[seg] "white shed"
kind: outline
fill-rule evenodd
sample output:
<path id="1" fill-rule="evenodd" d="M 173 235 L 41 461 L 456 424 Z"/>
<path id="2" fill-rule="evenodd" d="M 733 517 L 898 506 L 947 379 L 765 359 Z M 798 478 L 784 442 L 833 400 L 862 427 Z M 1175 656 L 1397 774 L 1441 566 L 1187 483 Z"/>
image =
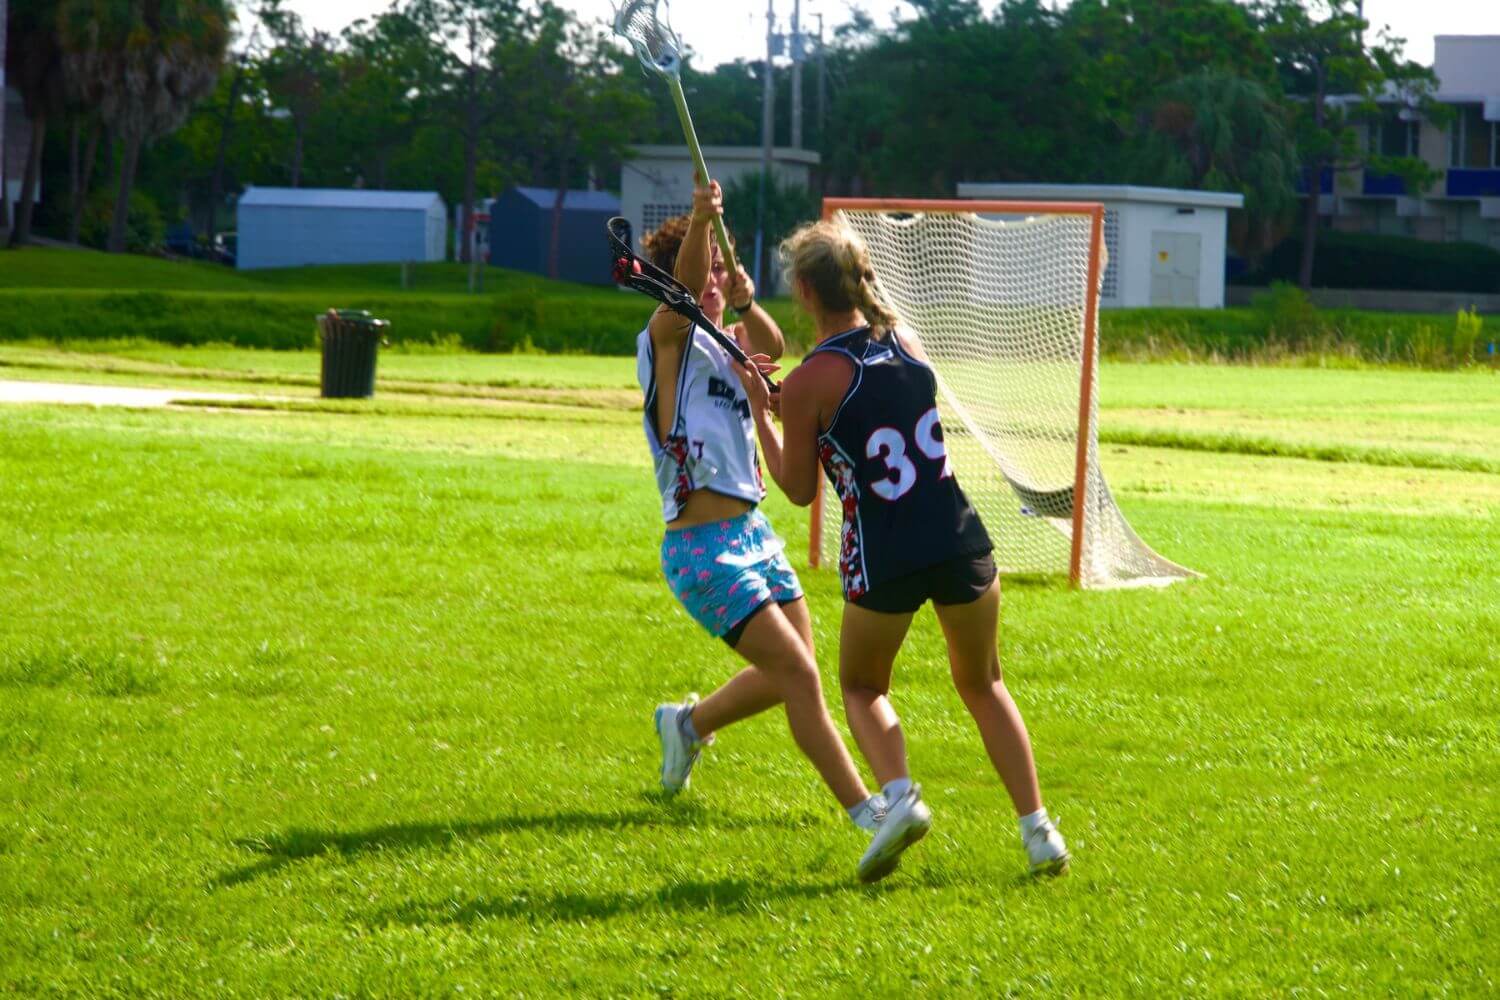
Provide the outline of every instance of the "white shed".
<path id="1" fill-rule="evenodd" d="M 1105 241 L 1109 254 L 1100 300 L 1103 308 L 1160 306 L 1220 308 L 1224 305 L 1228 210 L 1243 207 L 1244 198 L 1239 194 L 1149 187 L 1045 184 L 959 183 L 957 192 L 960 199 L 1097 202 L 1105 205 Z"/>
<path id="2" fill-rule="evenodd" d="M 238 233 L 237 268 L 244 269 L 336 264 L 437 261 L 444 260 L 447 226 L 445 204 L 436 192 L 250 187 L 238 201 Z"/>

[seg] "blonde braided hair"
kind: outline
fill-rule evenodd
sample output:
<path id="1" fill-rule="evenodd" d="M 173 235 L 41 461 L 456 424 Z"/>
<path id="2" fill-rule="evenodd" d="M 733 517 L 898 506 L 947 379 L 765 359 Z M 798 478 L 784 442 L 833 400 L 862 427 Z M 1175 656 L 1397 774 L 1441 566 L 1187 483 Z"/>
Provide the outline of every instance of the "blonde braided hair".
<path id="1" fill-rule="evenodd" d="M 858 310 L 864 315 L 877 339 L 883 338 L 899 321 L 895 312 L 879 294 L 867 246 L 858 234 L 845 223 L 828 220 L 803 225 L 781 243 L 779 252 L 784 272 L 794 281 L 804 281 L 822 307 L 831 312 Z"/>

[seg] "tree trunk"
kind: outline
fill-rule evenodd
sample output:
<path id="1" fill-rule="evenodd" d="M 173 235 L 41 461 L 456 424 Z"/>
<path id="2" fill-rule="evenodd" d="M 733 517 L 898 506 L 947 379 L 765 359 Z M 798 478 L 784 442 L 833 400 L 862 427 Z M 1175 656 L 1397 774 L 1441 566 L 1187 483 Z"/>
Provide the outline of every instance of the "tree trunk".
<path id="1" fill-rule="evenodd" d="M 5 113 L 6 103 L 3 84 L 0 84 L 0 244 L 8 244 L 10 226 L 9 215 L 8 181 L 6 167 L 7 156 L 4 151 L 6 130 L 5 121 Z M 8 4 L 7 0 L 0 0 L 0 64 L 4 64 L 7 45 Z M 3 65 L 0 65 L 0 77 L 4 76 Z"/>
<path id="2" fill-rule="evenodd" d="M 548 269 L 548 276 L 555 280 L 560 278 L 560 257 L 562 229 L 568 174 L 566 156 L 561 162 L 558 178 L 559 183 L 555 194 L 551 217 L 551 230 Z"/>
<path id="3" fill-rule="evenodd" d="M 461 261 L 471 262 L 473 254 L 474 212 L 475 207 L 479 126 L 479 103 L 473 63 L 468 68 L 468 82 L 465 111 L 464 148 L 464 171 L 463 192 L 464 228 Z"/>
<path id="4" fill-rule="evenodd" d="M 46 111 L 40 111 L 33 120 L 31 142 L 28 153 L 14 227 L 11 233 L 9 244 L 13 248 L 23 246 L 30 238 L 32 218 L 47 124 Z"/>
<path id="5" fill-rule="evenodd" d="M 301 173 L 304 149 L 304 126 L 300 116 L 294 119 L 294 146 L 291 170 L 291 177 L 290 186 L 295 189 L 300 187 Z"/>
<path id="6" fill-rule="evenodd" d="M 70 123 L 69 150 L 69 214 L 71 231 L 71 220 L 78 216 L 81 202 L 81 149 L 83 122 L 81 116 L 74 116 Z"/>
<path id="7" fill-rule="evenodd" d="M 120 182 L 115 204 L 110 232 L 106 249 L 112 253 L 123 253 L 126 248 L 125 242 L 129 207 L 129 199 L 133 184 L 139 155 L 143 140 L 137 136 L 127 136 L 120 171 Z"/>
<path id="8" fill-rule="evenodd" d="M 68 235 L 69 241 L 75 244 L 79 242 L 82 220 L 87 204 L 87 197 L 92 181 L 97 152 L 104 126 L 96 120 L 91 129 L 89 139 L 84 152 L 78 186 L 78 195 L 73 206 Z"/>
<path id="9" fill-rule="evenodd" d="M 1318 230 L 1319 217 L 1320 183 L 1322 168 L 1320 164 L 1316 164 L 1306 172 L 1309 195 L 1306 210 L 1304 214 L 1299 279 L 1299 285 L 1305 291 L 1311 291 L 1312 285 L 1314 260 Z"/>
<path id="10" fill-rule="evenodd" d="M 209 248 L 213 245 L 217 232 L 217 214 L 222 194 L 222 184 L 228 145 L 233 131 L 234 114 L 244 76 L 243 63 L 237 60 L 235 74 L 232 80 L 225 111 L 221 124 L 221 133 L 210 183 L 208 222 L 206 229 L 206 237 Z"/>
<path id="11" fill-rule="evenodd" d="M 1308 204 L 1304 222 L 1299 278 L 1299 285 L 1305 291 L 1311 291 L 1318 230 L 1321 173 L 1326 164 L 1322 158 L 1312 162 L 1308 182 Z M 1326 70 L 1320 61 L 1316 67 L 1316 89 L 1312 105 L 1315 126 L 1321 132 L 1326 126 Z"/>

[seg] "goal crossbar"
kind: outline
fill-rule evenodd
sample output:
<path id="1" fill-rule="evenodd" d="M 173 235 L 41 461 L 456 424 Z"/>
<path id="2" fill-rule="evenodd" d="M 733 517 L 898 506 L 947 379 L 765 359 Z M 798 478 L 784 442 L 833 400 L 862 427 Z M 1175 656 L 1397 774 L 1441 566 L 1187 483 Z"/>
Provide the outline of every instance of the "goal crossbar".
<path id="1" fill-rule="evenodd" d="M 997 231 L 1050 217 L 1075 216 L 1074 226 L 1087 226 L 1088 260 L 1086 270 L 1087 290 L 1082 296 L 1081 328 L 1078 332 L 1078 394 L 1071 488 L 1054 489 L 1042 495 L 1015 477 L 1001 454 L 955 394 L 946 389 L 939 364 L 939 383 L 950 412 L 962 423 L 1018 497 L 1026 501 L 1028 497 L 1045 497 L 1049 502 L 1026 504 L 1036 509 L 1023 512 L 1052 518 L 1067 516 L 1057 527 L 1070 535 L 1067 554 L 1069 579 L 1074 587 L 1086 585 L 1098 570 L 1086 571 L 1087 518 L 1106 515 L 1119 520 L 1119 526 L 1148 555 L 1179 578 L 1194 574 L 1158 557 L 1136 539 L 1116 509 L 1102 510 L 1103 505 L 1113 506 L 1098 466 L 1094 433 L 1099 295 L 1105 260 L 1105 207 L 1100 203 L 1003 200 L 832 198 L 824 199 L 822 217 L 829 220 L 842 212 L 857 215 L 874 213 L 888 217 L 946 215 L 970 217 L 970 224 L 984 225 L 983 216 L 1006 216 L 1009 220 L 992 223 Z M 820 475 L 817 498 L 811 510 L 810 563 L 821 565 L 826 483 Z M 1073 289 L 1082 275 L 1075 273 Z M 900 314 L 901 302 L 892 301 Z"/>

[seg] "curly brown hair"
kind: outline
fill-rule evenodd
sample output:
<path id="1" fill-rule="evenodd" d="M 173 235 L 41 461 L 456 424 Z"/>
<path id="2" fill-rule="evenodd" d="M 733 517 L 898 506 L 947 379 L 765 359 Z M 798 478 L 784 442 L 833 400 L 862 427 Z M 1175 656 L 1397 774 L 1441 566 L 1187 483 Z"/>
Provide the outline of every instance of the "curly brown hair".
<path id="1" fill-rule="evenodd" d="M 684 213 L 667 219 L 656 230 L 645 236 L 642 242 L 648 257 L 653 264 L 670 274 L 674 274 L 677 257 L 691 221 L 691 214 Z M 716 238 L 711 229 L 710 234 L 710 245 L 716 245 Z M 730 239 L 731 249 L 736 244 L 732 234 Z"/>

